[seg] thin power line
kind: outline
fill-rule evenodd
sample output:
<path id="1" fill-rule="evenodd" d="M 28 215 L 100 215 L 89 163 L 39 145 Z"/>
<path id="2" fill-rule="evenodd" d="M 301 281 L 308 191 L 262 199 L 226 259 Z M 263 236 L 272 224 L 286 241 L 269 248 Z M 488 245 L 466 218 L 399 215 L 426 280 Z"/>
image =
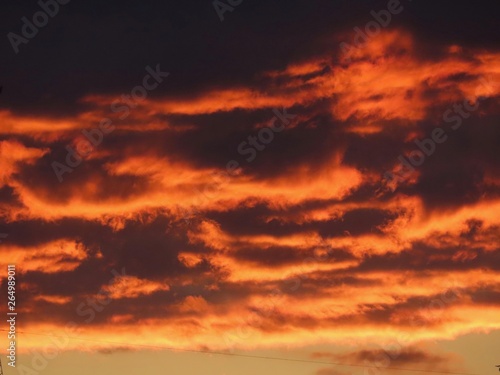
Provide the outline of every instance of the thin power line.
<path id="1" fill-rule="evenodd" d="M 160 349 L 172 351 L 178 351 L 196 353 L 231 356 L 245 358 L 272 360 L 319 364 L 352 367 L 364 367 L 379 368 L 378 366 L 368 365 L 352 364 L 337 362 L 319 361 L 315 360 L 297 359 L 278 357 L 263 356 L 246 354 L 230 353 L 205 350 L 187 349 L 182 349 L 171 347 L 139 344 L 135 344 L 102 340 L 89 339 L 77 337 L 55 335 L 22 331 L 21 333 L 35 335 L 51 337 L 65 338 L 83 341 L 96 342 L 116 345 Z M 385 367 L 386 370 L 394 370 L 442 374 L 459 375 L 477 375 L 479 374 L 452 372 L 414 369 L 393 367 Z M 6 331 L 8 330 L 0 329 L 0 331 Z"/>

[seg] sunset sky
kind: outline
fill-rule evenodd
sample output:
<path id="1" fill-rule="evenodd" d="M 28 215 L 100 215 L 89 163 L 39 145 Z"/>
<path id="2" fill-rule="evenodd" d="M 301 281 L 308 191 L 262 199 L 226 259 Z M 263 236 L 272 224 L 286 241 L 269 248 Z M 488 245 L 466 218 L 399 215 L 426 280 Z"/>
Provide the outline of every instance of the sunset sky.
<path id="1" fill-rule="evenodd" d="M 1 5 L 0 122 L 0 201 L 1 359 L 5 375 L 129 374 L 396 375 L 424 373 L 498 374 L 500 329 L 500 30 L 498 1 L 224 0 L 149 1 L 41 0 L 49 4 L 50 18 L 40 3 L 8 1 Z M 17 368 L 7 366 L 7 267 L 16 264 Z"/>

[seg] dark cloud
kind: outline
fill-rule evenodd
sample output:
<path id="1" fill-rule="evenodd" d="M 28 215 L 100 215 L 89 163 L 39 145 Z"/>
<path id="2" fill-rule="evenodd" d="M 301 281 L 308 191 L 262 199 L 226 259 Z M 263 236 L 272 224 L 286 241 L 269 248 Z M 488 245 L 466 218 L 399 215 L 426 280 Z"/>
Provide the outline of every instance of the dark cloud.
<path id="1" fill-rule="evenodd" d="M 317 53 L 318 49 L 330 48 L 334 52 L 337 46 L 328 41 L 329 36 L 341 30 L 351 30 L 356 26 L 362 27 L 373 18 L 369 11 L 386 9 L 386 1 L 349 2 L 344 0 L 309 2 L 303 0 L 266 2 L 262 0 L 243 3 L 234 11 L 226 14 L 224 22 L 220 22 L 211 2 L 197 0 L 185 2 L 172 2 L 152 1 L 142 5 L 132 1 L 113 1 L 103 4 L 97 1 L 71 2 L 61 7 L 59 12 L 27 45 L 21 45 L 19 54 L 15 55 L 6 37 L 2 45 L 5 65 L 2 79 L 5 89 L 2 104 L 21 110 L 28 107 L 33 111 L 60 113 L 75 109 L 76 99 L 87 93 L 103 92 L 116 93 L 128 92 L 142 76 L 145 65 L 160 63 L 173 73 L 168 83 L 160 87 L 155 95 L 163 94 L 180 95 L 216 85 L 239 84 L 251 84 L 257 72 L 282 68 L 292 61 Z M 439 46 L 452 43 L 468 43 L 473 46 L 496 47 L 494 36 L 498 27 L 495 16 L 499 6 L 491 1 L 480 6 L 445 1 L 438 4 L 428 2 L 410 3 L 402 0 L 405 10 L 394 18 L 391 27 L 410 27 L 428 43 Z M 9 3 L 2 17 L 2 33 L 20 32 L 22 16 L 31 17 L 40 7 L 34 2 L 19 4 Z"/>

